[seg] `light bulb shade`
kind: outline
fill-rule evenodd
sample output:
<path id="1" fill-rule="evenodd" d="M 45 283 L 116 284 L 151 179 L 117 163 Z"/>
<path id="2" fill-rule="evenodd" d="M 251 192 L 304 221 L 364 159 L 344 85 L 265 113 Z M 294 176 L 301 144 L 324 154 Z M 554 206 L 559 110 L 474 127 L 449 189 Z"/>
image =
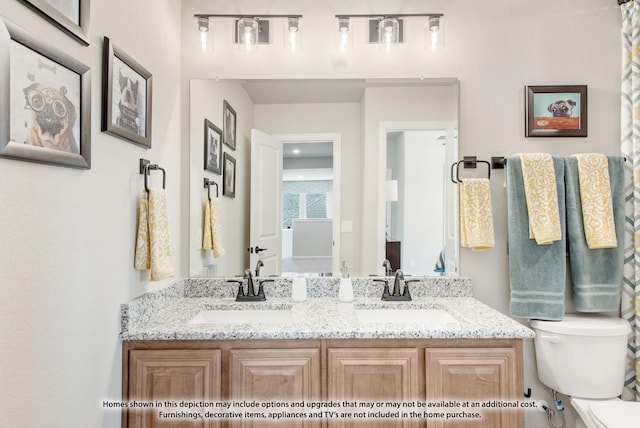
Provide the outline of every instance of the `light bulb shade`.
<path id="1" fill-rule="evenodd" d="M 425 49 L 427 50 L 436 51 L 444 47 L 444 21 L 443 16 L 430 16 L 427 26 L 425 42 Z"/>
<path id="2" fill-rule="evenodd" d="M 209 40 L 209 35 L 210 25 L 208 17 L 197 17 L 197 26 L 199 31 L 200 37 L 200 47 L 202 52 L 205 53 L 213 48 Z"/>
<path id="3" fill-rule="evenodd" d="M 258 40 L 259 23 L 257 19 L 251 18 L 239 18 L 237 25 L 237 39 L 239 48 L 243 51 L 252 51 L 257 48 Z"/>
<path id="4" fill-rule="evenodd" d="M 347 17 L 340 17 L 337 21 L 336 43 L 337 49 L 339 53 L 344 53 L 352 49 L 353 43 L 353 38 L 351 32 L 351 28 L 350 19 Z"/>
<path id="5" fill-rule="evenodd" d="M 388 48 L 395 44 L 399 43 L 399 29 L 400 25 L 398 19 L 393 17 L 388 17 L 380 20 L 378 24 L 378 38 L 379 42 Z"/>
<path id="6" fill-rule="evenodd" d="M 300 29 L 300 21 L 298 17 L 289 17 L 285 24 L 284 39 L 284 43 L 285 49 L 291 53 L 297 53 L 301 49 L 301 45 L 302 41 Z"/>

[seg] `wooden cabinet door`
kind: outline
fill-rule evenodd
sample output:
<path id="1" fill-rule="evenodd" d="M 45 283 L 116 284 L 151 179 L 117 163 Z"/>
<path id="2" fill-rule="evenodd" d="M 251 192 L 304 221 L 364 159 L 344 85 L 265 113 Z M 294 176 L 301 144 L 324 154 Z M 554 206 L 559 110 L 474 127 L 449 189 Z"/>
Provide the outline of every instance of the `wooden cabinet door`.
<path id="1" fill-rule="evenodd" d="M 412 401 L 418 398 L 418 366 L 419 354 L 417 348 L 329 348 L 328 353 L 328 400 L 341 402 L 346 401 L 355 402 L 357 407 L 366 402 L 393 402 Z M 349 420 L 329 420 L 329 425 L 333 427 L 410 427 L 418 424 L 413 420 L 368 418 L 355 417 Z M 387 407 L 368 409 L 360 407 L 352 408 L 344 406 L 343 410 L 355 413 L 385 411 L 390 411 Z"/>
<path id="2" fill-rule="evenodd" d="M 303 349 L 233 349 L 229 351 L 229 392 L 232 400 L 240 400 L 266 402 L 272 401 L 284 403 L 297 403 L 321 400 L 321 389 L 320 350 L 312 348 Z M 320 420 L 286 419 L 278 421 L 273 421 L 252 419 L 243 421 L 235 421 L 231 426 L 254 427 L 277 426 L 298 427 L 313 427 L 320 426 Z M 304 412 L 310 410 L 304 407 L 300 409 L 290 408 L 280 409 L 290 412 L 299 411 Z M 272 412 L 277 412 L 279 408 L 273 408 Z"/>
<path id="3" fill-rule="evenodd" d="M 216 349 L 154 350 L 131 350 L 129 354 L 129 402 L 135 401 L 155 404 L 153 409 L 146 411 L 129 408 L 128 413 L 129 427 L 142 428 L 175 427 L 187 428 L 196 427 L 219 427 L 219 422 L 211 419 L 182 419 L 160 418 L 158 412 L 196 411 L 192 409 L 166 407 L 163 402 L 170 400 L 174 402 L 187 401 L 220 401 L 221 351 Z"/>
<path id="4" fill-rule="evenodd" d="M 512 348 L 438 348 L 434 349 L 426 349 L 426 401 L 436 402 L 442 400 L 451 400 L 459 402 L 481 403 L 493 400 L 515 402 L 521 393 L 516 373 L 516 350 Z M 454 427 L 511 428 L 524 426 L 522 411 L 516 408 L 498 408 L 466 407 L 454 409 L 438 409 L 445 413 L 449 411 L 474 413 L 478 412 L 482 414 L 482 419 L 463 418 L 447 420 L 437 419 L 429 419 L 427 427 Z"/>

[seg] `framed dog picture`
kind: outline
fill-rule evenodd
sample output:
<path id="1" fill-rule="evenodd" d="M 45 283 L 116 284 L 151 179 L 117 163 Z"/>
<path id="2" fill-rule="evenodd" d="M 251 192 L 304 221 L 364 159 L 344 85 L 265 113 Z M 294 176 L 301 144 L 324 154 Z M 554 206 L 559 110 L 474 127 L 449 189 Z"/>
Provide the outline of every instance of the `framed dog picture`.
<path id="1" fill-rule="evenodd" d="M 84 45 L 89 46 L 90 0 L 21 0 L 25 3 L 68 34 Z"/>
<path id="2" fill-rule="evenodd" d="M 224 100 L 223 105 L 223 118 L 224 140 L 224 144 L 234 150 L 236 149 L 236 112 L 226 100 Z"/>
<path id="3" fill-rule="evenodd" d="M 231 197 L 235 197 L 236 181 L 236 160 L 232 156 L 225 152 L 223 162 L 223 195 Z"/>
<path id="4" fill-rule="evenodd" d="M 205 159 L 205 169 L 218 174 L 222 174 L 222 131 L 209 120 L 205 119 L 204 135 Z"/>
<path id="5" fill-rule="evenodd" d="M 135 60 L 113 44 L 109 38 L 105 36 L 103 55 L 103 80 L 102 131 L 146 148 L 151 148 L 152 75 Z"/>
<path id="6" fill-rule="evenodd" d="M 526 126 L 525 133 L 526 137 L 587 137 L 587 85 L 578 86 L 526 86 L 525 90 L 526 104 Z"/>
<path id="7" fill-rule="evenodd" d="M 91 75 L 90 68 L 63 52 L 46 44 L 43 40 L 9 22 L 0 19 L 0 93 L 2 97 L 0 104 L 0 156 L 36 162 L 89 169 L 91 165 L 90 147 L 91 129 Z"/>

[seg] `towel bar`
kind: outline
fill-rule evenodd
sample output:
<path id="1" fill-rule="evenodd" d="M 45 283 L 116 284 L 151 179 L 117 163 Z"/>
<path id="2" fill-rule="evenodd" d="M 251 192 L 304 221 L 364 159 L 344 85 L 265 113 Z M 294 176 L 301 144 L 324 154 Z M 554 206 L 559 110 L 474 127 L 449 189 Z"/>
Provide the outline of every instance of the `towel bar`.
<path id="1" fill-rule="evenodd" d="M 205 177 L 204 180 L 204 187 L 208 189 L 208 200 L 211 201 L 211 195 L 210 191 L 211 189 L 211 185 L 215 185 L 216 191 L 216 197 L 219 197 L 219 191 L 218 184 L 215 182 Z"/>
<path id="2" fill-rule="evenodd" d="M 494 169 L 504 169 L 504 168 L 506 164 L 506 158 L 502 156 L 498 157 L 491 157 L 491 168 Z M 626 162 L 627 160 L 626 156 L 623 156 L 624 161 Z"/>

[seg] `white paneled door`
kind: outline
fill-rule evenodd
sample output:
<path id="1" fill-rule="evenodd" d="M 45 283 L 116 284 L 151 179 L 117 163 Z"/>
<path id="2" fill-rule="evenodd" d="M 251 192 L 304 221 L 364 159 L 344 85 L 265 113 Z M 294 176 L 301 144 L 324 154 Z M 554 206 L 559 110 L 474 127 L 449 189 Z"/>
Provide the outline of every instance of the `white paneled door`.
<path id="1" fill-rule="evenodd" d="M 251 176 L 250 227 L 250 242 L 248 247 L 250 252 L 250 263 L 252 268 L 256 266 L 258 260 L 262 260 L 264 264 L 261 270 L 261 276 L 276 275 L 281 274 L 282 217 L 281 208 L 281 195 L 283 160 L 283 142 L 271 135 L 252 128 L 251 135 Z"/>

